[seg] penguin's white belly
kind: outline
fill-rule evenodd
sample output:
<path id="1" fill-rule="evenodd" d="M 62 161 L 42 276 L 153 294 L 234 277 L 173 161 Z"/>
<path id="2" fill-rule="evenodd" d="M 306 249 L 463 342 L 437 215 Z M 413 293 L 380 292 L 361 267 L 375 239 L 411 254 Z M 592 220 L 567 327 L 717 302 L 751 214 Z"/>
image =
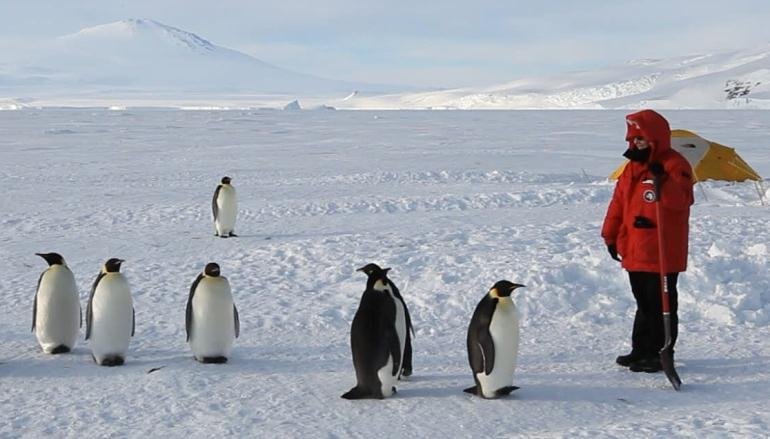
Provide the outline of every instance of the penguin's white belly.
<path id="1" fill-rule="evenodd" d="M 235 337 L 234 306 L 231 292 L 227 283 L 221 279 L 205 279 L 198 285 L 192 300 L 192 320 L 190 340 L 191 349 L 196 358 L 221 356 L 228 357 L 230 353 Z"/>
<path id="2" fill-rule="evenodd" d="M 504 387 L 513 385 L 513 374 L 516 368 L 519 340 L 519 320 L 517 310 L 511 298 L 500 298 L 490 324 L 489 330 L 493 341 L 495 352 L 494 365 L 491 374 L 487 375 L 483 372 L 475 374 L 482 388 L 483 395 L 488 398 L 494 398 L 496 390 Z"/>
<path id="3" fill-rule="evenodd" d="M 389 356 L 385 366 L 378 370 L 378 374 L 382 387 L 382 392 L 385 397 L 392 395 L 392 390 L 398 380 L 398 376 L 402 367 L 405 346 L 406 332 L 406 314 L 402 302 L 394 296 L 389 286 L 385 291 L 389 294 L 395 305 L 396 314 L 395 321 L 395 326 L 399 341 L 400 356 L 401 360 L 396 370 L 397 371 L 395 375 L 392 374 L 393 370 L 393 357 Z"/>
<path id="4" fill-rule="evenodd" d="M 217 199 L 217 204 L 218 210 L 215 224 L 217 231 L 220 235 L 226 235 L 234 231 L 237 212 L 237 200 L 234 188 L 226 186 L 223 186 L 219 191 Z"/>
<path id="5" fill-rule="evenodd" d="M 128 283 L 122 275 L 110 273 L 102 278 L 97 287 L 92 302 L 92 313 L 90 343 L 93 355 L 99 363 L 107 356 L 117 355 L 125 356 L 130 342 L 133 324 L 133 303 Z"/>
<path id="6" fill-rule="evenodd" d="M 53 265 L 42 276 L 37 294 L 37 309 L 35 319 L 35 331 L 37 339 L 45 352 L 49 352 L 58 346 L 65 345 L 71 349 L 75 346 L 80 326 L 80 308 L 79 297 L 74 277 L 70 270 L 60 265 Z"/>
<path id="7" fill-rule="evenodd" d="M 392 356 L 388 356 L 387 362 L 385 366 L 378 370 L 377 374 L 379 379 L 381 383 L 381 391 L 384 397 L 390 397 L 393 393 L 393 388 L 397 382 L 398 375 L 392 375 L 393 361 Z"/>

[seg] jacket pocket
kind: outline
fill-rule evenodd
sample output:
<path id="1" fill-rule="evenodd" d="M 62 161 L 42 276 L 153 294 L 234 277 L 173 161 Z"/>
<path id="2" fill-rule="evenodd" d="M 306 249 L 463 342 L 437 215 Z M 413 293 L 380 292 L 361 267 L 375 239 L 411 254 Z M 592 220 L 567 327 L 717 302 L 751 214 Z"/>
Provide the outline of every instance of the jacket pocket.
<path id="1" fill-rule="evenodd" d="M 657 230 L 654 228 L 637 228 L 631 236 L 631 246 L 633 257 L 633 259 L 641 263 L 658 263 L 658 247 Z"/>

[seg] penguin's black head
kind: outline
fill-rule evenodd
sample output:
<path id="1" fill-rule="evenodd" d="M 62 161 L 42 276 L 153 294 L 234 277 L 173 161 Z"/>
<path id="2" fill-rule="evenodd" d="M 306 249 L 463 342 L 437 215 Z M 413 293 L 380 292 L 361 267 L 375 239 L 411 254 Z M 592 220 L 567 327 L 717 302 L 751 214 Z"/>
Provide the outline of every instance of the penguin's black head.
<path id="1" fill-rule="evenodd" d="M 221 184 L 230 184 L 231 182 L 231 177 L 227 176 L 226 176 L 221 179 Z"/>
<path id="2" fill-rule="evenodd" d="M 511 293 L 516 289 L 520 287 L 524 287 L 524 285 L 515 283 L 505 280 L 501 280 L 496 282 L 489 292 L 491 296 L 496 298 L 505 297 L 510 297 Z"/>
<path id="3" fill-rule="evenodd" d="M 390 268 L 384 268 L 384 269 L 373 263 L 370 263 L 366 265 L 357 269 L 356 271 L 360 271 L 364 273 L 368 276 L 368 283 L 374 284 L 376 281 L 380 280 L 387 285 L 388 281 L 387 274 Z"/>
<path id="4" fill-rule="evenodd" d="M 107 273 L 115 273 L 120 271 L 121 264 L 125 261 L 124 260 L 116 258 L 110 258 L 104 265 L 104 271 Z"/>
<path id="5" fill-rule="evenodd" d="M 64 260 L 62 256 L 57 253 L 54 252 L 50 253 L 35 253 L 44 259 L 50 266 L 57 265 L 64 265 Z"/>
<path id="6" fill-rule="evenodd" d="M 220 268 L 218 264 L 211 262 L 206 265 L 204 269 L 204 275 L 212 277 L 216 277 L 220 276 Z"/>

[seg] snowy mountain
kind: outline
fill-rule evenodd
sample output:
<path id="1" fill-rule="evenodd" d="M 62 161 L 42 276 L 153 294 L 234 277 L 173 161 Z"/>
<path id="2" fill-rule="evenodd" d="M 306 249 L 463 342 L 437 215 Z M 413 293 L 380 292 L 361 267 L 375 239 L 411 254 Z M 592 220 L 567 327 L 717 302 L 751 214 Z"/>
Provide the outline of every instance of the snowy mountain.
<path id="1" fill-rule="evenodd" d="M 324 79 L 280 68 L 240 52 L 216 45 L 192 33 L 148 19 L 130 19 L 83 29 L 76 33 L 60 37 L 22 55 L 10 62 L 0 59 L 0 87 L 12 91 L 27 88 L 52 88 L 58 90 L 64 88 L 73 92 L 96 91 L 147 91 L 160 90 L 164 92 L 194 91 L 199 92 L 267 94 L 316 93 L 348 93 L 367 85 Z"/>
<path id="2" fill-rule="evenodd" d="M 28 106 L 166 106 L 182 108 L 281 108 L 300 97 L 303 108 L 333 107 L 340 109 L 623 109 L 628 108 L 697 109 L 770 108 L 770 44 L 745 50 L 661 59 L 636 60 L 594 71 L 564 73 L 547 77 L 524 78 L 493 86 L 417 92 L 409 88 L 328 80 L 280 68 L 240 52 L 214 44 L 192 33 L 148 19 L 130 19 L 88 28 L 24 50 L 21 54 L 0 53 L 0 109 L 16 109 Z"/>
<path id="3" fill-rule="evenodd" d="M 457 109 L 614 109 L 645 107 L 671 109 L 770 108 L 770 44 L 756 49 L 655 60 L 637 60 L 595 71 L 567 73 L 549 77 L 527 78 L 489 87 L 477 87 L 422 93 L 401 94 L 346 101 L 348 106 L 360 104 L 360 108 L 393 108 L 416 109 L 424 108 Z M 333 103 L 340 108 L 345 104 Z"/>

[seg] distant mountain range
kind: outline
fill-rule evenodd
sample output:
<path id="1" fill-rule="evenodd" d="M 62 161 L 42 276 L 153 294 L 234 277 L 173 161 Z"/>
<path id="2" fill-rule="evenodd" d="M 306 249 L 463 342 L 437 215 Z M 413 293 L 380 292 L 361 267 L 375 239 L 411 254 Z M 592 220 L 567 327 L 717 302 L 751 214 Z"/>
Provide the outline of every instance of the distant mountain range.
<path id="1" fill-rule="evenodd" d="M 770 108 L 770 44 L 757 49 L 655 60 L 642 60 L 630 61 L 625 64 L 594 71 L 568 73 L 540 78 L 528 78 L 490 87 L 476 87 L 421 93 L 412 93 L 375 97 L 362 103 L 364 108 L 504 109 L 626 109 L 631 108 L 690 109 Z"/>
<path id="2" fill-rule="evenodd" d="M 389 86 L 325 79 L 277 67 L 246 54 L 214 44 L 192 33 L 151 20 L 130 19 L 88 28 L 37 46 L 11 59 L 0 52 L 0 109 L 56 105 L 116 105 L 226 107 L 281 107 L 295 99 L 302 99 L 302 109 L 317 106 L 356 109 L 606 109 L 647 108 L 684 109 L 770 108 L 770 44 L 753 49 L 656 60 L 638 60 L 600 70 L 559 74 L 549 77 L 527 78 L 493 86 L 421 92 Z"/>

